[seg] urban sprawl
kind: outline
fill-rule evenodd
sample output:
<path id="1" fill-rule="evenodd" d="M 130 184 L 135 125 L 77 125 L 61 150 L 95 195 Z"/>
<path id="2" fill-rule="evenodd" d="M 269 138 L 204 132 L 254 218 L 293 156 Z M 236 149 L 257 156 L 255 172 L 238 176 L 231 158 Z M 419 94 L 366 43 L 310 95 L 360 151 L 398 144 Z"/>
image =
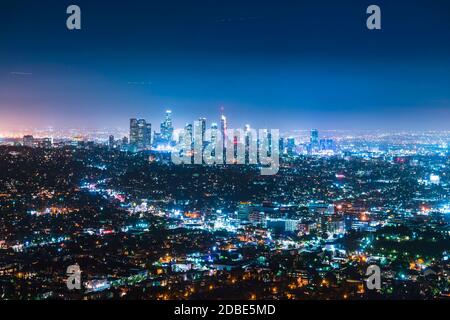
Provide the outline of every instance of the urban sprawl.
<path id="1" fill-rule="evenodd" d="M 177 148 L 182 135 L 173 128 L 171 111 L 167 111 L 157 133 L 145 119 L 130 119 L 129 131 L 121 135 L 104 132 L 36 130 L 22 136 L 2 134 L 0 141 L 0 298 L 5 299 L 148 299 L 171 300 L 198 299 L 442 299 L 450 298 L 449 258 L 450 246 L 450 132 L 366 132 L 311 130 L 285 133 L 276 141 L 280 156 L 278 173 L 262 176 L 260 163 L 201 165 L 172 163 L 171 152 L 183 152 Z M 209 124 L 205 118 L 198 119 L 202 136 L 209 127 L 213 136 L 224 136 L 228 127 L 227 117 L 222 114 L 218 123 Z M 381 288 L 369 291 L 365 282 L 367 267 L 375 264 L 381 268 Z M 80 266 L 82 286 L 80 290 L 69 290 L 66 284 L 68 266 Z M 184 132 L 196 131 L 193 124 L 185 124 Z M 202 148 L 208 147 L 208 141 L 202 137 Z M 244 133 L 251 132 L 249 125 L 242 129 Z M 249 140 L 244 139 L 244 148 L 248 148 Z"/>

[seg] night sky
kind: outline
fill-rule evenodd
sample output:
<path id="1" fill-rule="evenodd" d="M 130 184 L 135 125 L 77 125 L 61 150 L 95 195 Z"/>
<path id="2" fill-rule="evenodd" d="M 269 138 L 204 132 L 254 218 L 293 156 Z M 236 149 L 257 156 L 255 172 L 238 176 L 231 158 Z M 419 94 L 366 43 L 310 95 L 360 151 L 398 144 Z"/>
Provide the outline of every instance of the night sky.
<path id="1" fill-rule="evenodd" d="M 129 117 L 145 117 L 158 127 L 166 109 L 173 109 L 176 128 L 203 116 L 210 121 L 219 122 L 220 107 L 223 107 L 232 127 L 239 127 L 248 122 L 254 127 L 279 128 L 283 130 L 316 128 L 323 129 L 450 129 L 450 0 L 357 0 L 325 1 L 243 0 L 233 1 L 175 0 L 121 1 L 43 0 L 37 1 L 5 0 L 0 3 L 0 128 L 54 127 L 127 128 Z M 66 30 L 66 7 L 71 4 L 80 5 L 82 12 L 82 31 Z M 366 28 L 366 8 L 371 4 L 380 5 L 382 12 L 382 30 L 372 32 Z"/>

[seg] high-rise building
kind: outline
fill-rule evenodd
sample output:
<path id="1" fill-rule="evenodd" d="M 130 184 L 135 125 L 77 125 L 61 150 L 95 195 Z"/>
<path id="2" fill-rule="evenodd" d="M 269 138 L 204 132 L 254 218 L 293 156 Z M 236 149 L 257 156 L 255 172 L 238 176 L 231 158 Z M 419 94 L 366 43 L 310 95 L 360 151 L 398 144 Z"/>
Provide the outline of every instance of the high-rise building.
<path id="1" fill-rule="evenodd" d="M 52 139 L 47 137 L 48 138 L 44 138 L 42 141 L 42 144 L 41 144 L 43 148 L 48 149 L 52 147 Z"/>
<path id="2" fill-rule="evenodd" d="M 115 136 L 111 135 L 110 134 L 108 144 L 110 149 L 113 149 L 114 147 L 115 139 L 114 141 L 114 137 Z"/>
<path id="3" fill-rule="evenodd" d="M 130 118 L 130 137 L 129 141 L 131 145 L 136 146 L 138 142 L 138 122 L 136 118 L 132 118 L 131 120 Z"/>
<path id="4" fill-rule="evenodd" d="M 245 155 L 245 162 L 248 163 L 254 163 L 251 161 L 251 157 L 253 161 L 253 159 L 252 155 L 251 154 L 251 147 L 252 139 L 254 139 L 251 134 L 251 128 L 250 124 L 246 124 L 244 128 L 244 135 Z"/>
<path id="5" fill-rule="evenodd" d="M 294 154 L 295 150 L 295 139 L 294 137 L 291 137 L 287 138 L 287 153 L 290 155 Z"/>
<path id="6" fill-rule="evenodd" d="M 202 140 L 203 141 L 202 145 L 203 145 L 205 140 L 206 124 L 206 118 L 199 118 L 198 120 L 200 124 Z"/>
<path id="7" fill-rule="evenodd" d="M 162 138 L 165 142 L 169 142 L 172 140 L 174 128 L 173 129 L 172 118 L 172 111 L 167 109 L 164 121 L 161 124 L 161 140 Z"/>
<path id="8" fill-rule="evenodd" d="M 299 226 L 300 222 L 299 220 L 282 218 L 268 218 L 266 222 L 267 224 L 267 228 L 272 229 L 277 232 L 295 232 L 299 230 Z"/>
<path id="9" fill-rule="evenodd" d="M 345 223 L 344 216 L 336 215 L 332 215 L 334 216 L 325 217 L 322 219 L 321 226 L 323 231 L 327 233 L 330 238 L 334 236 L 339 235 L 345 234 L 346 229 L 345 227 Z"/>
<path id="10" fill-rule="evenodd" d="M 189 123 L 188 122 L 185 126 L 185 130 L 192 138 L 193 130 L 193 125 Z"/>
<path id="11" fill-rule="evenodd" d="M 310 142 L 312 146 L 316 146 L 316 148 L 319 144 L 319 133 L 317 129 L 312 129 L 311 132 L 310 138 Z"/>
<path id="12" fill-rule="evenodd" d="M 264 223 L 266 218 L 265 213 L 257 210 L 253 210 L 249 213 L 249 217 L 248 218 L 251 223 L 255 225 L 262 226 Z"/>
<path id="13" fill-rule="evenodd" d="M 272 135 L 271 131 L 266 132 L 268 133 L 264 133 L 267 135 L 268 141 L 268 150 L 270 155 L 272 155 Z"/>
<path id="14" fill-rule="evenodd" d="M 215 147 L 216 149 L 216 143 L 218 140 L 218 136 L 219 132 L 217 123 L 212 123 L 211 126 L 210 131 L 211 129 L 211 140 L 212 141 L 208 142 L 214 146 L 212 150 L 211 155 L 214 157 L 216 153 Z"/>
<path id="15" fill-rule="evenodd" d="M 145 149 L 150 149 L 152 144 L 152 137 L 151 132 L 152 134 L 152 128 L 151 123 L 146 123 L 146 126 L 145 131 L 143 144 Z"/>
<path id="16" fill-rule="evenodd" d="M 211 126 L 211 142 L 214 143 L 217 141 L 218 131 L 218 127 L 217 123 L 212 123 Z"/>
<path id="17" fill-rule="evenodd" d="M 139 119 L 137 120 L 138 130 L 138 136 L 137 147 L 141 149 L 142 148 L 144 148 L 144 143 L 146 136 L 147 124 L 145 120 L 146 119 Z"/>
<path id="18" fill-rule="evenodd" d="M 284 140 L 281 136 L 279 139 L 279 151 L 282 155 L 284 152 Z"/>
<path id="19" fill-rule="evenodd" d="M 335 145 L 333 140 L 331 139 L 320 139 L 320 148 L 321 150 L 334 151 L 335 149 Z"/>
<path id="20" fill-rule="evenodd" d="M 31 135 L 25 135 L 23 138 L 23 145 L 27 147 L 33 147 L 34 145 L 34 137 Z"/>
<path id="21" fill-rule="evenodd" d="M 156 149 L 157 148 L 159 144 L 164 142 L 162 138 L 161 133 L 154 131 L 153 140 L 153 145 Z"/>
<path id="22" fill-rule="evenodd" d="M 251 203 L 247 202 L 241 202 L 238 207 L 238 219 L 241 220 L 248 221 L 249 219 L 249 215 L 251 211 L 252 207 L 251 208 Z"/>
<path id="23" fill-rule="evenodd" d="M 185 126 L 185 139 L 190 139 L 190 148 L 191 150 L 193 147 L 193 138 L 194 140 L 193 133 L 193 125 L 189 123 L 188 122 Z M 184 142 L 186 143 L 186 147 L 187 146 L 189 145 L 189 140 Z"/>
<path id="24" fill-rule="evenodd" d="M 222 143 L 223 151 L 224 161 L 225 163 L 226 155 L 226 142 L 227 134 L 226 136 L 227 126 L 227 118 L 222 113 L 220 122 L 221 128 Z"/>
<path id="25" fill-rule="evenodd" d="M 130 143 L 134 148 L 141 149 L 147 149 L 151 147 L 151 124 L 147 123 L 145 119 L 139 119 L 132 118 L 130 121 Z"/>
<path id="26" fill-rule="evenodd" d="M 189 139 L 190 136 L 190 141 L 192 146 L 193 140 L 193 125 L 190 123 L 186 123 L 185 128 L 185 133 L 186 139 Z M 188 142 L 187 140 L 186 143 Z"/>
<path id="27" fill-rule="evenodd" d="M 222 114 L 220 123 L 221 125 L 221 134 L 224 136 L 226 136 L 227 124 L 227 118 Z"/>

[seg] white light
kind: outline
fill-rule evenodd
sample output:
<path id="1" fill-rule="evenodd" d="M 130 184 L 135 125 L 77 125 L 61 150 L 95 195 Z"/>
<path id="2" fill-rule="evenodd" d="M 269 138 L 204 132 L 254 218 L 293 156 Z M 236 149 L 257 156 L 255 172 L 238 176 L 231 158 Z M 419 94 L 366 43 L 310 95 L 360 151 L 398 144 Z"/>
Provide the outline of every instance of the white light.
<path id="1" fill-rule="evenodd" d="M 440 182 L 440 177 L 439 175 L 431 174 L 430 177 L 430 183 L 437 184 L 441 183 Z"/>

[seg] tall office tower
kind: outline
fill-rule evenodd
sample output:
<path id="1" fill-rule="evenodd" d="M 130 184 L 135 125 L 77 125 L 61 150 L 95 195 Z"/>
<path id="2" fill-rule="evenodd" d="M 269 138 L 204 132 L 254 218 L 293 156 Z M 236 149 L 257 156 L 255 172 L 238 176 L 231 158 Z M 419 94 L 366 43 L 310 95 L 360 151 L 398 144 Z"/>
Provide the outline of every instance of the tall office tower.
<path id="1" fill-rule="evenodd" d="M 161 143 L 163 139 L 162 138 L 161 133 L 154 131 L 153 136 L 153 145 L 156 149 L 160 143 Z"/>
<path id="2" fill-rule="evenodd" d="M 227 126 L 227 118 L 222 113 L 220 122 L 221 126 L 221 131 L 222 143 L 224 159 L 224 164 L 226 160 L 226 142 L 227 134 L 226 136 Z"/>
<path id="3" fill-rule="evenodd" d="M 48 138 L 44 138 L 42 141 L 42 147 L 47 149 L 52 147 L 52 139 L 47 137 Z"/>
<path id="4" fill-rule="evenodd" d="M 147 124 L 145 120 L 146 119 L 138 119 L 137 122 L 138 130 L 137 147 L 140 148 L 144 148 L 144 142 L 147 136 Z"/>
<path id="5" fill-rule="evenodd" d="M 185 126 L 185 130 L 187 134 L 188 133 L 191 137 L 192 139 L 193 129 L 193 125 L 189 123 L 188 122 Z"/>
<path id="6" fill-rule="evenodd" d="M 295 146 L 295 141 L 294 137 L 289 137 L 287 140 L 287 153 L 290 155 L 294 154 Z"/>
<path id="7" fill-rule="evenodd" d="M 113 149 L 114 147 L 114 137 L 115 136 L 111 135 L 110 134 L 108 144 L 110 149 Z"/>
<path id="8" fill-rule="evenodd" d="M 141 119 L 131 118 L 130 121 L 130 144 L 135 148 L 141 149 L 146 148 L 151 148 L 151 124 L 147 123 L 145 119 Z"/>
<path id="9" fill-rule="evenodd" d="M 310 142 L 312 146 L 318 146 L 319 144 L 319 134 L 317 129 L 312 129 L 311 132 L 310 138 Z"/>
<path id="10" fill-rule="evenodd" d="M 272 136 L 271 131 L 269 131 L 267 132 L 268 142 L 268 146 L 269 154 L 272 155 Z"/>
<path id="11" fill-rule="evenodd" d="M 244 140 L 245 158 L 245 163 L 251 163 L 250 159 L 251 155 L 250 147 L 251 142 L 250 139 L 252 139 L 251 134 L 251 126 L 248 124 L 246 124 L 244 128 Z"/>
<path id="12" fill-rule="evenodd" d="M 144 132 L 144 136 L 143 147 L 146 149 L 150 149 L 152 144 L 152 128 L 151 123 L 146 123 L 145 131 Z"/>
<path id="13" fill-rule="evenodd" d="M 170 142 L 172 139 L 174 128 L 173 130 L 172 117 L 172 111 L 167 109 L 164 121 L 161 124 L 161 138 L 167 142 Z"/>
<path id="14" fill-rule="evenodd" d="M 214 143 L 217 141 L 218 131 L 218 127 L 217 123 L 212 123 L 211 126 L 211 142 Z"/>
<path id="15" fill-rule="evenodd" d="M 210 143 L 213 145 L 213 149 L 211 153 L 212 156 L 215 156 L 215 148 L 218 137 L 218 127 L 217 123 L 212 123 L 211 126 L 211 139 Z"/>
<path id="16" fill-rule="evenodd" d="M 224 137 L 226 136 L 227 124 L 227 119 L 222 113 L 221 119 L 221 123 L 220 121 L 221 127 L 221 133 Z"/>
<path id="17" fill-rule="evenodd" d="M 129 140 L 125 135 L 122 139 L 122 143 L 123 145 L 127 145 L 129 142 Z"/>
<path id="18" fill-rule="evenodd" d="M 200 123 L 202 137 L 202 141 L 204 142 L 206 129 L 206 118 L 199 118 L 198 120 Z"/>
<path id="19" fill-rule="evenodd" d="M 335 150 L 334 141 L 331 139 L 320 139 L 320 149 L 322 150 L 333 151 Z"/>
<path id="20" fill-rule="evenodd" d="M 193 125 L 189 123 L 186 123 L 185 128 L 185 139 L 190 139 L 190 148 L 191 150 L 194 146 L 193 145 L 193 138 L 194 140 L 193 133 Z M 185 141 L 185 145 L 187 146 L 189 145 L 189 141 Z"/>
<path id="21" fill-rule="evenodd" d="M 279 150 L 280 154 L 283 154 L 284 152 L 284 140 L 281 136 L 279 139 Z"/>
<path id="22" fill-rule="evenodd" d="M 130 136 L 129 141 L 131 145 L 136 146 L 138 142 L 138 121 L 136 118 L 132 118 L 131 120 L 130 118 Z"/>
<path id="23" fill-rule="evenodd" d="M 25 135 L 23 138 L 23 145 L 26 147 L 33 147 L 34 145 L 34 137 L 31 135 Z"/>

